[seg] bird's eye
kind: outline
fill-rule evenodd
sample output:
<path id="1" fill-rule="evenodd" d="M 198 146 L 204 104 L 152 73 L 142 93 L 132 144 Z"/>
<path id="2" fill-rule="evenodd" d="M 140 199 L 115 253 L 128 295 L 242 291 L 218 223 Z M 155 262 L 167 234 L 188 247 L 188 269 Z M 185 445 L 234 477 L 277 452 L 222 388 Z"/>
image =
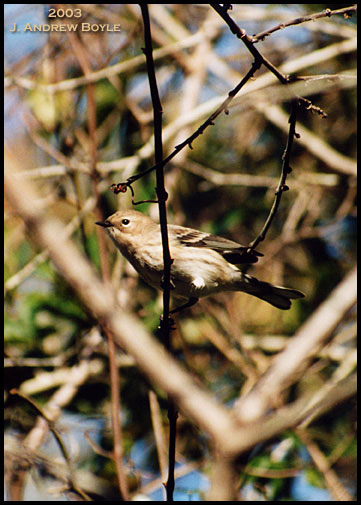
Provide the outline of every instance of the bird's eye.
<path id="1" fill-rule="evenodd" d="M 130 220 L 128 219 L 124 219 L 123 218 L 122 223 L 124 226 L 128 226 L 130 224 Z"/>

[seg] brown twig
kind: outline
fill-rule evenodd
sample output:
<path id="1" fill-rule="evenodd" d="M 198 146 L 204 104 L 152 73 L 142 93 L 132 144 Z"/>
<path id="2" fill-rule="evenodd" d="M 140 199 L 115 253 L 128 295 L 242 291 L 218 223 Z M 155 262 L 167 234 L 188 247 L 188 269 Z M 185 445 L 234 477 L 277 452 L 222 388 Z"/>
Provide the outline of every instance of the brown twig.
<path id="1" fill-rule="evenodd" d="M 352 6 L 334 10 L 326 9 L 321 12 L 309 15 L 296 18 L 290 21 L 285 23 L 281 23 L 276 26 L 259 33 L 256 35 L 252 36 L 252 42 L 262 41 L 268 36 L 277 31 L 285 28 L 291 26 L 296 25 L 310 21 L 314 21 L 321 18 L 328 17 L 335 15 L 343 14 L 345 16 L 350 16 L 358 9 L 356 4 Z"/>
<path id="2" fill-rule="evenodd" d="M 267 219 L 259 235 L 250 243 L 248 253 L 255 249 L 260 242 L 264 240 L 278 209 L 283 192 L 284 192 L 290 189 L 286 184 L 287 175 L 293 170 L 290 167 L 290 156 L 294 138 L 296 134 L 295 130 L 296 122 L 296 116 L 298 104 L 295 100 L 292 104 L 292 111 L 289 120 L 289 132 L 288 139 L 285 151 L 283 155 L 283 160 L 281 174 L 278 186 L 275 193 L 275 198 Z"/>

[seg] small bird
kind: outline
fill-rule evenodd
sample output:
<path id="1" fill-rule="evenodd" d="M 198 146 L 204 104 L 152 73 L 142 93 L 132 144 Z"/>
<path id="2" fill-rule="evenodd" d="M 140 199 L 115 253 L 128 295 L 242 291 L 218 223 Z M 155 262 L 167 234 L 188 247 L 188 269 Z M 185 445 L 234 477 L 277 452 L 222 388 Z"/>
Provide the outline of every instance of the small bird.
<path id="1" fill-rule="evenodd" d="M 173 294 L 188 298 L 188 302 L 170 312 L 173 313 L 193 305 L 201 297 L 224 291 L 241 291 L 259 298 L 280 309 L 286 310 L 291 307 L 291 299 L 297 299 L 305 296 L 302 292 L 260 281 L 238 269 L 240 265 L 255 263 L 262 254 L 254 250 L 248 253 L 248 248 L 230 240 L 190 228 L 169 224 L 168 231 L 170 255 L 173 261 L 171 267 L 171 286 Z M 132 210 L 125 210 L 114 213 L 103 222 L 96 222 L 97 225 L 104 227 L 112 240 L 121 253 L 133 266 L 146 283 L 158 289 L 162 289 L 163 272 L 164 268 L 160 225 L 147 216 L 140 212 Z"/>

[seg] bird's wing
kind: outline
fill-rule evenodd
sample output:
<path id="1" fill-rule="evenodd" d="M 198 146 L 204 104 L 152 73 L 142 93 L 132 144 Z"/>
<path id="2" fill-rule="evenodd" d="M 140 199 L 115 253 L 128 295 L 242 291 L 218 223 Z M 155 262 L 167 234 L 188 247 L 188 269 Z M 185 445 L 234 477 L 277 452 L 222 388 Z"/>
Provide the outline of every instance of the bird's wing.
<path id="1" fill-rule="evenodd" d="M 264 255 L 254 250 L 247 254 L 247 247 L 228 239 L 189 228 L 175 225 L 169 225 L 168 227 L 173 239 L 177 240 L 181 245 L 188 247 L 196 247 L 212 249 L 220 254 L 229 262 L 236 265 L 246 263 L 254 263 L 258 261 L 258 257 Z"/>

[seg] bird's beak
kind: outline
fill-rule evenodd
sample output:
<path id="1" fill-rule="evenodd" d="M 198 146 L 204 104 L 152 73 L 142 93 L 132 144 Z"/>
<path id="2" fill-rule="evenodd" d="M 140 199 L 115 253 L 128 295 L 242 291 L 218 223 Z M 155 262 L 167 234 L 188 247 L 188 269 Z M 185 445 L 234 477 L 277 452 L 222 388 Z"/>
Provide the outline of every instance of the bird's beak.
<path id="1" fill-rule="evenodd" d="M 102 222 L 102 221 L 95 222 L 95 224 L 101 226 L 105 228 L 110 227 L 112 226 L 110 222 L 106 220 L 107 221 Z"/>

